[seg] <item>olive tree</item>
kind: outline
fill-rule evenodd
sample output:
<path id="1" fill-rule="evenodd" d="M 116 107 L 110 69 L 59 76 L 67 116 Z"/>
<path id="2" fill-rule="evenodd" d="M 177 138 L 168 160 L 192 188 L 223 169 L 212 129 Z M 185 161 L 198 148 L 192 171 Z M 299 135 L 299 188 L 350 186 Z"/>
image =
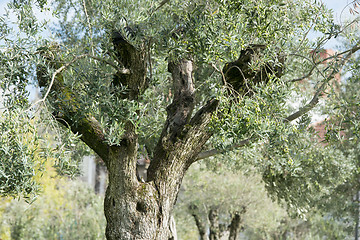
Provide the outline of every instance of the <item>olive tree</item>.
<path id="1" fill-rule="evenodd" d="M 107 222 L 106 239 L 175 239 L 175 231 L 172 219 L 172 212 L 184 175 L 191 164 L 214 155 L 258 144 L 265 155 L 263 159 L 248 158 L 264 173 L 264 178 L 275 197 L 288 201 L 290 207 L 300 212 L 307 207 L 313 189 L 298 178 L 310 168 L 315 161 L 298 153 L 296 136 L 307 131 L 305 117 L 315 106 L 335 75 L 360 46 L 356 42 L 344 52 L 328 57 L 330 63 L 326 69 L 320 66 L 323 61 L 317 57 L 318 51 L 327 40 L 337 36 L 346 28 L 332 23 L 331 16 L 322 3 L 316 1 L 254 0 L 231 1 L 223 0 L 202 1 L 135 1 L 91 0 L 53 1 L 51 6 L 44 0 L 11 2 L 1 20 L 1 82 L 3 101 L 0 178 L 2 195 L 30 195 L 36 191 L 36 176 L 41 174 L 41 163 L 38 168 L 30 154 L 39 154 L 43 160 L 53 153 L 58 157 L 57 167 L 64 173 L 71 173 L 71 162 L 65 158 L 71 154 L 63 146 L 73 147 L 73 139 L 82 141 L 103 160 L 108 170 L 109 180 L 104 202 L 104 209 Z M 299 109 L 293 109 L 289 104 L 297 82 L 314 75 L 315 83 L 308 99 Z M 136 177 L 136 166 L 139 150 L 145 148 L 151 161 L 145 181 Z M 35 121 L 59 136 L 57 145 L 42 147 L 38 129 L 30 129 L 36 126 Z M 316 176 L 341 177 L 346 168 L 336 165 L 330 172 L 320 166 Z M 28 102 L 29 85 L 38 86 L 42 98 L 33 104 Z M 57 19 L 53 25 L 36 19 L 41 11 L 52 12 Z M 308 41 L 307 36 L 311 28 L 323 34 L 315 43 Z M 333 166 L 323 151 L 321 160 Z M 33 143 L 27 144 L 25 134 L 32 136 Z M 299 152 L 313 143 L 304 141 Z M 314 187 L 322 188 L 320 179 Z M 300 118 L 300 123 L 291 123 Z"/>

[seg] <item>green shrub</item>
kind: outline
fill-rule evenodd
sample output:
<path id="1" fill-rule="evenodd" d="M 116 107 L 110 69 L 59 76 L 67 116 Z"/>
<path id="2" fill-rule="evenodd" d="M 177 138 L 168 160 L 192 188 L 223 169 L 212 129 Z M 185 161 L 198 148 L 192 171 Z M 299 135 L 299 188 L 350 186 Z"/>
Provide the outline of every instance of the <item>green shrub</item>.
<path id="1" fill-rule="evenodd" d="M 57 179 L 49 177 L 49 182 L 45 184 L 43 194 L 33 203 L 29 205 L 24 200 L 15 200 L 3 199 L 0 203 L 0 222 L 2 223 L 0 227 L 0 239 L 14 239 L 18 240 L 23 239 L 29 240 L 68 239 L 74 240 L 79 239 L 105 239 L 104 229 L 106 224 L 103 212 L 103 203 L 102 196 L 98 196 L 87 186 L 83 183 L 76 181 L 70 181 L 62 179 Z"/>

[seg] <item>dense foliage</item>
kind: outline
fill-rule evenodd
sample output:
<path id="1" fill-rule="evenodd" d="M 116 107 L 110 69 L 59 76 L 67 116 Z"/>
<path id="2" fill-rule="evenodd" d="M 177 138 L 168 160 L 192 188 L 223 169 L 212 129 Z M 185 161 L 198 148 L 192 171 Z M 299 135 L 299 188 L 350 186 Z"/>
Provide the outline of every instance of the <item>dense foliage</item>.
<path id="1" fill-rule="evenodd" d="M 199 231 L 196 227 L 195 220 L 206 229 L 210 227 L 208 218 L 210 209 L 217 209 L 219 216 L 219 222 L 224 226 L 221 230 L 223 235 L 229 234 L 228 228 L 235 213 L 240 213 L 240 217 L 241 221 L 238 229 L 245 234 L 262 236 L 263 238 L 270 237 L 271 233 L 277 230 L 281 221 L 287 217 L 285 210 L 281 208 L 268 197 L 263 185 L 261 182 L 261 177 L 251 172 L 244 174 L 238 171 L 235 173 L 223 172 L 215 173 L 195 164 L 189 171 L 185 177 L 175 210 L 175 215 L 177 222 L 177 228 L 180 239 L 195 239 Z"/>
<path id="2" fill-rule="evenodd" d="M 196 160 L 217 154 L 237 151 L 244 157 L 226 160 L 223 165 L 238 166 L 245 161 L 260 173 L 269 193 L 293 213 L 300 215 L 317 205 L 337 187 L 354 176 L 346 174 L 357 169 L 353 156 L 333 145 L 320 146 L 310 127 L 309 115 L 320 100 L 330 100 L 325 95 L 333 84 L 335 76 L 360 48 L 355 38 L 351 39 L 348 49 L 327 59 L 325 67 L 321 49 L 326 41 L 338 36 L 345 37 L 344 31 L 357 31 L 353 24 L 341 26 L 334 23 L 331 14 L 321 2 L 309 0 L 242 0 L 148 1 L 82 0 L 32 1 L 10 1 L 4 15 L 0 16 L 0 81 L 3 109 L 0 121 L 1 130 L 0 147 L 0 195 L 5 196 L 30 196 L 36 193 L 44 162 L 51 157 L 57 159 L 56 166 L 61 174 L 72 175 L 76 173 L 77 160 L 71 158 L 80 138 L 102 158 L 107 166 L 125 173 L 124 182 L 109 183 L 128 190 L 139 184 L 131 173 L 136 164 L 133 160 L 121 167 L 117 161 L 131 161 L 138 153 L 137 148 L 145 149 L 151 161 L 149 182 L 144 185 L 161 195 L 158 185 L 169 183 L 165 165 L 182 171 L 174 172 L 178 190 L 185 170 Z M 29 92 L 39 90 L 42 98 L 34 103 L 29 102 Z M 322 35 L 313 42 L 308 40 L 307 35 L 312 29 Z M 352 139 L 357 139 L 358 123 L 348 120 L 351 124 Z M 49 22 L 36 18 L 41 12 L 53 15 Z M 181 81 L 176 82 L 177 67 L 185 67 L 187 72 L 179 74 Z M 209 160 L 206 164 L 216 170 L 218 162 Z M 136 210 L 146 212 L 143 203 L 136 203 Z M 109 190 L 109 200 L 122 197 Z M 307 89 L 300 81 L 312 77 Z M 108 213 L 109 219 L 116 219 L 118 212 L 114 212 Z M 294 99 L 303 100 L 300 106 L 294 106 Z M 48 138 L 55 135 L 55 144 L 49 144 Z M 343 111 L 349 120 L 353 111 Z M 150 205 L 155 202 L 161 197 L 148 200 Z M 114 151 L 122 153 L 116 161 Z M 180 153 L 172 154 L 178 149 L 185 149 Z M 159 207 L 159 215 L 165 210 Z M 209 113 L 212 120 L 207 124 Z M 200 149 L 191 149 L 198 144 Z"/>
<path id="3" fill-rule="evenodd" d="M 209 233 L 210 226 L 209 219 L 209 211 L 215 208 L 218 210 L 221 235 L 225 238 L 229 235 L 229 226 L 232 218 L 236 212 L 241 213 L 240 218 L 239 231 L 241 235 L 239 239 L 249 239 L 253 240 L 262 239 L 285 239 L 290 238 L 295 240 L 306 239 L 310 239 L 314 240 L 326 238 L 333 239 L 353 239 L 354 222 L 347 217 L 344 211 L 339 212 L 339 219 L 333 215 L 334 205 L 329 208 L 330 212 L 323 211 L 311 211 L 305 214 L 306 218 L 293 218 L 288 215 L 285 210 L 271 200 L 266 192 L 260 176 L 253 172 L 249 171 L 249 167 L 236 170 L 236 173 L 223 172 L 219 170 L 215 173 L 200 165 L 195 164 L 188 172 L 184 180 L 175 209 L 178 237 L 181 239 L 192 239 L 199 238 L 199 223 L 208 231 L 199 239 L 206 239 Z M 337 198 L 342 199 L 340 195 L 336 195 Z M 324 198 L 320 200 L 324 203 Z M 341 199 L 339 202 L 344 203 Z M 245 169 L 248 173 L 244 173 Z M 230 156 L 233 158 L 237 156 Z"/>

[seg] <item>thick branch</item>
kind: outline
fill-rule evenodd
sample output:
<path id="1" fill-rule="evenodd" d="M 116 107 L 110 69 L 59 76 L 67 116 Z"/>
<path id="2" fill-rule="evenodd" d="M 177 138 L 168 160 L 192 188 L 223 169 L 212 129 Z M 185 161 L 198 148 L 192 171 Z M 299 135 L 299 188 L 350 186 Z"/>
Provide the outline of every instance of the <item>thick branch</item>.
<path id="1" fill-rule="evenodd" d="M 125 67 L 125 69 L 129 69 L 129 73 L 124 74 L 123 72 L 118 71 L 114 76 L 113 82 L 113 86 L 119 86 L 127 88 L 127 94 L 120 97 L 127 98 L 132 100 L 137 99 L 139 95 L 145 91 L 148 86 L 148 80 L 146 77 L 147 66 L 146 65 L 146 52 L 144 48 L 139 49 L 134 47 L 119 31 L 113 31 L 112 37 L 114 48 L 115 54 L 119 63 Z M 127 27 L 128 31 L 132 31 L 129 26 Z"/>
<path id="2" fill-rule="evenodd" d="M 46 87 L 48 88 L 42 100 L 40 101 L 44 101 L 52 90 L 53 94 L 53 106 L 56 110 L 53 114 L 56 119 L 61 123 L 72 130 L 75 134 L 81 134 L 81 139 L 105 161 L 108 159 L 109 145 L 105 142 L 105 138 L 101 127 L 97 120 L 91 116 L 82 116 L 77 119 L 72 119 L 75 115 L 79 116 L 79 105 L 76 94 L 69 88 L 65 86 L 61 72 L 77 60 L 89 55 L 85 54 L 76 57 L 68 63 L 62 66 L 60 62 L 56 59 L 45 58 L 49 67 L 55 68 L 56 66 L 57 69 L 52 76 L 51 80 L 48 79 L 49 77 L 47 72 L 44 67 L 38 65 L 37 71 L 37 75 L 40 87 Z"/>
<path id="3" fill-rule="evenodd" d="M 173 88 L 174 94 L 173 101 L 167 108 L 168 117 L 167 118 L 168 129 L 172 134 L 171 139 L 174 140 L 182 130 L 182 129 L 188 122 L 190 118 L 195 105 L 194 98 L 194 86 L 192 74 L 193 69 L 192 62 L 184 59 L 185 60 L 181 60 L 177 63 L 170 62 L 168 65 L 169 72 L 171 72 L 173 81 Z"/>
<path id="4" fill-rule="evenodd" d="M 240 148 L 251 143 L 256 139 L 252 137 L 244 140 L 243 140 L 236 144 L 234 144 L 225 150 L 214 149 L 202 152 L 199 154 L 196 160 L 199 160 L 214 156 L 220 154 L 224 153 L 224 151 L 229 151 Z"/>
<path id="5" fill-rule="evenodd" d="M 173 150 L 175 143 L 184 137 L 185 125 L 189 123 L 189 119 L 194 108 L 194 87 L 192 73 L 193 67 L 192 62 L 185 59 L 183 59 L 177 62 L 169 62 L 168 67 L 169 73 L 170 71 L 172 75 L 174 96 L 171 104 L 167 108 L 167 119 L 163 128 L 161 136 L 154 152 L 154 158 L 151 162 L 148 172 L 151 175 L 159 168 L 161 163 L 168 154 L 168 152 Z"/>
<path id="6" fill-rule="evenodd" d="M 203 143 L 201 146 L 203 146 L 212 135 L 213 134 L 209 132 L 207 128 L 210 123 L 212 114 L 216 111 L 217 107 L 218 107 L 219 101 L 215 99 L 212 99 L 202 108 L 198 111 L 192 119 L 190 123 L 191 126 L 196 126 L 198 127 L 192 129 L 198 137 L 202 130 L 203 131 L 202 136 L 199 137 L 199 141 L 201 139 Z M 194 156 L 198 156 L 202 149 L 202 147 L 197 149 L 197 154 Z M 197 160 L 197 158 L 193 158 L 191 163 Z"/>
<path id="7" fill-rule="evenodd" d="M 55 117 L 58 122 L 71 129 L 72 132 L 76 134 L 81 134 L 81 140 L 86 144 L 99 155 L 101 159 L 102 159 L 106 162 L 108 158 L 109 150 L 110 147 L 105 140 L 104 134 L 100 125 L 96 119 L 92 117 L 83 118 L 74 122 L 69 117 L 60 115 L 55 115 Z"/>
<path id="8" fill-rule="evenodd" d="M 172 75 L 174 92 L 173 102 L 167 108 L 167 118 L 159 140 L 154 152 L 154 156 L 148 170 L 148 182 L 160 178 L 170 178 L 176 173 L 181 179 L 185 171 L 195 160 L 205 144 L 212 135 L 209 131 L 208 127 L 210 123 L 212 114 L 217 108 L 219 101 L 213 98 L 191 118 L 191 114 L 194 108 L 194 86 L 192 74 L 192 62 L 188 60 L 183 59 L 177 62 L 170 62 L 168 68 Z"/>
<path id="9" fill-rule="evenodd" d="M 181 168 L 184 170 L 192 163 L 196 160 L 196 156 L 200 153 L 204 145 L 212 135 L 208 130 L 208 127 L 210 123 L 213 112 L 216 111 L 219 101 L 215 99 L 213 99 L 197 112 L 179 135 L 175 142 L 168 141 L 170 133 L 163 135 L 155 149 L 154 158 L 151 162 L 148 172 L 148 179 L 154 179 L 159 172 L 164 172 L 166 175 L 171 176 L 172 172 L 176 167 Z"/>

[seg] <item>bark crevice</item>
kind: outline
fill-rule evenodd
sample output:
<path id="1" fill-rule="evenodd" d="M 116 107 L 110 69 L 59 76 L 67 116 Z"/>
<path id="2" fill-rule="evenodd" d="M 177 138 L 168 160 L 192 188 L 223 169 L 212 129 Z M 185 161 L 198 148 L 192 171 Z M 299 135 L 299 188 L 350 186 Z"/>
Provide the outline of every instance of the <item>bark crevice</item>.
<path id="1" fill-rule="evenodd" d="M 112 85 L 115 87 L 124 87 L 127 89 L 123 92 L 120 92 L 120 98 L 127 98 L 131 100 L 135 100 L 147 89 L 149 80 L 146 76 L 147 67 L 146 60 L 146 54 L 145 47 L 139 47 L 144 49 L 138 49 L 131 44 L 129 42 L 122 34 L 120 31 L 114 31 L 112 35 L 112 39 L 114 47 L 114 51 L 117 58 L 118 63 L 130 71 L 126 73 L 119 71 L 114 75 Z"/>

